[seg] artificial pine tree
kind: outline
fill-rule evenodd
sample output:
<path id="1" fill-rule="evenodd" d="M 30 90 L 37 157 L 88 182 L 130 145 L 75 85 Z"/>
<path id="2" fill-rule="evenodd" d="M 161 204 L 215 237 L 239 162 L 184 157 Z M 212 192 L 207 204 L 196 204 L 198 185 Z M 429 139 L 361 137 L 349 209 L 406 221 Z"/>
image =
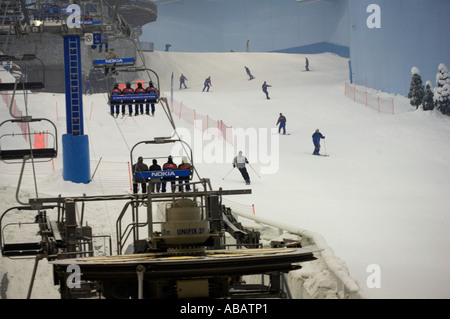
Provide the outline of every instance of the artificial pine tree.
<path id="1" fill-rule="evenodd" d="M 438 68 L 438 72 L 436 76 L 436 87 L 434 90 L 434 103 L 436 108 L 440 110 L 443 114 L 450 115 L 450 75 L 446 66 L 442 62 Z"/>
<path id="2" fill-rule="evenodd" d="M 421 105 L 424 95 L 424 88 L 423 86 L 421 77 L 419 73 L 419 69 L 417 67 L 413 67 L 411 70 L 412 75 L 409 93 L 408 94 L 408 98 L 410 98 L 410 104 L 416 107 L 416 109 Z"/>
<path id="3" fill-rule="evenodd" d="M 429 81 L 426 82 L 426 87 L 424 97 L 422 103 L 422 107 L 424 111 L 433 110 L 434 108 L 434 102 L 433 98 L 434 96 L 433 91 L 431 87 L 431 82 Z"/>

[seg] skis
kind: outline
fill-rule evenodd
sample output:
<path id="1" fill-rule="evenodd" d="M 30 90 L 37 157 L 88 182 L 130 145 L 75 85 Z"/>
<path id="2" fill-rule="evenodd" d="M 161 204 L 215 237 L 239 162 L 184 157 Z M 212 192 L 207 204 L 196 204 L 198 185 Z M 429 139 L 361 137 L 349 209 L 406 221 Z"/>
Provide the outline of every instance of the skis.
<path id="1" fill-rule="evenodd" d="M 127 116 L 134 117 L 139 116 L 137 115 L 121 114 L 120 113 L 120 118 L 122 119 Z M 108 111 L 108 115 L 112 116 L 114 118 L 119 118 L 119 114 L 112 114 L 109 112 Z M 152 117 L 154 117 L 154 114 L 148 113 L 142 113 L 138 115 L 146 115 Z"/>

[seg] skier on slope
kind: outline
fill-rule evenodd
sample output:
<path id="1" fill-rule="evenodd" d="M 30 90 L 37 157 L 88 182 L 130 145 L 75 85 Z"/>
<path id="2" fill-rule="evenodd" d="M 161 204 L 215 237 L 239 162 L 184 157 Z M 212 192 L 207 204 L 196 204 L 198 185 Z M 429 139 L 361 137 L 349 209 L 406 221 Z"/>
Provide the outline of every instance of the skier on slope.
<path id="1" fill-rule="evenodd" d="M 212 86 L 211 82 L 211 78 L 210 76 L 206 79 L 205 79 L 204 83 L 204 87 L 202 91 L 204 91 L 206 88 L 208 93 L 209 91 L 210 86 Z"/>
<path id="2" fill-rule="evenodd" d="M 280 134 L 281 130 L 282 128 L 283 130 L 283 134 L 286 134 L 286 127 L 285 129 L 286 123 L 286 118 L 281 112 L 278 119 L 278 120 L 276 124 L 277 126 L 279 123 L 279 131 L 278 131 Z"/>
<path id="3" fill-rule="evenodd" d="M 246 183 L 246 185 L 250 185 L 250 178 L 245 165 L 246 163 L 248 164 L 249 163 L 246 157 L 244 156 L 243 155 L 242 151 L 239 151 L 238 156 L 235 157 L 233 161 L 233 167 L 237 167 L 241 173 L 241 174 L 244 179 Z"/>
<path id="4" fill-rule="evenodd" d="M 182 85 L 184 85 L 185 90 L 187 87 L 185 83 L 185 81 L 189 80 L 182 74 L 181 73 L 180 80 L 180 89 L 182 89 Z"/>
<path id="5" fill-rule="evenodd" d="M 271 99 L 270 98 L 268 94 L 267 88 L 272 86 L 268 84 L 267 84 L 265 80 L 262 86 L 262 89 L 265 94 L 267 99 Z"/>
<path id="6" fill-rule="evenodd" d="M 313 155 L 320 155 L 319 150 L 320 152 L 320 139 L 325 139 L 325 135 L 324 137 L 319 131 L 319 129 L 316 129 L 315 133 L 312 135 L 313 143 L 315 147 L 314 150 Z"/>
<path id="7" fill-rule="evenodd" d="M 253 74 L 252 76 L 251 72 L 247 66 L 245 66 L 246 73 L 247 73 L 250 78 L 248 79 L 250 80 L 254 79 Z"/>

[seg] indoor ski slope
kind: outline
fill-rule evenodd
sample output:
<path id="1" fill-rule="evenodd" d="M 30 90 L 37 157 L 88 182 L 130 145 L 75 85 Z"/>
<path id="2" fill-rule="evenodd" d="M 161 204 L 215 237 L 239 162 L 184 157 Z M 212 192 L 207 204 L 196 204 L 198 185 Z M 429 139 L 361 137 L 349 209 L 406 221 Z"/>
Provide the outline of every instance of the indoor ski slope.
<path id="1" fill-rule="evenodd" d="M 211 179 L 213 188 L 236 189 L 248 187 L 236 169 L 232 170 L 231 159 L 242 149 L 250 161 L 251 195 L 230 198 L 236 205 L 249 210 L 254 203 L 256 215 L 299 227 L 321 234 L 338 257 L 344 261 L 352 278 L 356 280 L 367 295 L 374 298 L 448 298 L 450 294 L 448 271 L 450 242 L 446 239 L 450 223 L 448 193 L 450 178 L 450 119 L 436 112 L 414 111 L 403 96 L 395 96 L 396 114 L 381 114 L 344 96 L 344 83 L 348 78 L 348 60 L 332 54 L 308 55 L 311 72 L 304 72 L 305 56 L 273 53 L 196 53 L 155 52 L 146 54 L 146 64 L 158 73 L 164 95 L 170 100 L 170 83 L 172 72 L 174 76 L 174 100 L 202 115 L 221 120 L 237 134 L 234 147 L 222 140 L 214 141 L 214 135 L 201 133 L 183 120 L 174 116 L 181 136 L 192 143 L 196 167 L 200 175 Z M 53 163 L 38 164 L 38 189 L 41 196 L 124 193 L 130 191 L 128 168 L 131 147 L 138 142 L 172 134 L 172 127 L 158 105 L 155 117 L 144 116 L 119 118 L 110 117 L 105 94 L 95 94 L 84 98 L 85 133 L 90 137 L 91 173 L 102 159 L 93 180 L 89 185 L 62 181 L 62 155 Z M 30 94 L 28 102 L 29 113 L 35 117 L 47 117 L 57 123 L 60 134 L 65 134 L 64 95 Z M 7 277 L 8 285 L 7 298 L 25 298 L 33 262 L 22 263 L 1 258 L 0 263 L 0 280 Z M 20 166 L 0 163 L 2 199 L 0 211 L 18 205 L 14 198 Z M 115 205 L 102 203 L 84 217 L 100 233 L 114 231 L 115 220 L 121 209 Z M 33 292 L 33 298 L 59 298 L 58 291 L 53 287 L 50 267 L 42 260 Z M 317 128 L 327 137 L 322 142 L 322 153 L 330 157 L 314 157 L 311 136 Z M 21 198 L 35 197 L 31 170 L 27 167 L 27 177 L 22 186 Z M 288 136 L 279 136 L 273 132 L 280 112 L 287 117 Z M 153 156 L 166 156 L 174 150 L 149 149 L 138 150 L 149 164 Z M 366 284 L 373 271 L 373 264 L 379 268 L 379 287 L 370 287 Z M 187 78 L 188 89 L 179 90 L 178 79 L 182 72 Z M 5 103 L 0 98 L 0 114 L 2 119 L 10 118 Z M 203 82 L 210 75 L 212 82 L 211 92 L 202 92 Z M 266 99 L 260 87 L 265 80 L 269 85 L 270 100 Z M 249 67 L 255 79 L 250 82 L 243 66 Z M 18 97 L 19 108 L 24 109 L 23 98 Z"/>

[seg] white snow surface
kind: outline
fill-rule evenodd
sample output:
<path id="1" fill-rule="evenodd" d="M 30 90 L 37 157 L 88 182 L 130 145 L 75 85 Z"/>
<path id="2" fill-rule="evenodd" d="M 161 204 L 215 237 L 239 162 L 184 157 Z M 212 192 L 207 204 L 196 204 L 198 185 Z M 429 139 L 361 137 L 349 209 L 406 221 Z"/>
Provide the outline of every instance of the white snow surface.
<path id="1" fill-rule="evenodd" d="M 425 112 L 412 108 L 405 97 L 395 95 L 397 114 L 380 114 L 344 96 L 344 83 L 348 78 L 348 60 L 332 54 L 296 55 L 276 53 L 200 53 L 146 52 L 147 65 L 158 73 L 165 96 L 170 96 L 170 74 L 174 73 L 174 98 L 199 113 L 222 121 L 233 128 L 254 129 L 262 132 L 274 128 L 280 112 L 286 115 L 288 136 L 269 135 L 267 140 L 257 142 L 262 154 L 269 154 L 264 148 L 269 142 L 274 147 L 271 156 L 279 162 L 278 168 L 269 174 L 261 173 L 267 165 L 262 155 L 248 156 L 251 165 L 248 169 L 253 184 L 246 186 L 238 170 L 234 170 L 223 180 L 232 167 L 230 154 L 212 162 L 211 140 L 203 140 L 202 154 L 194 154 L 196 167 L 201 177 L 210 178 L 214 189 L 252 189 L 252 195 L 233 195 L 231 200 L 246 208 L 255 205 L 256 215 L 321 234 L 336 255 L 346 263 L 351 277 L 357 281 L 368 297 L 375 298 L 450 298 L 449 256 L 450 244 L 448 237 L 450 222 L 448 191 L 450 183 L 450 119 L 437 111 Z M 91 174 L 101 157 L 99 169 L 91 184 L 80 184 L 64 181 L 62 177 L 62 145 L 53 171 L 51 163 L 36 164 L 39 197 L 66 195 L 122 194 L 130 191 L 126 164 L 130 159 L 130 149 L 136 143 L 158 136 L 170 136 L 173 130 L 158 104 L 155 117 L 141 116 L 133 118 L 115 119 L 110 116 L 105 93 L 84 97 L 85 134 L 89 135 Z M 1 257 L 0 262 L 0 284 L 7 285 L 6 298 L 25 298 L 34 260 L 20 261 Z M 38 93 L 29 95 L 28 112 L 35 117 L 47 117 L 57 124 L 60 135 L 66 132 L 63 94 Z M 96 234 L 114 232 L 116 219 L 122 204 L 101 202 L 89 205 L 85 218 Z M 15 194 L 21 165 L 0 163 L 1 212 L 17 204 Z M 51 268 L 45 260 L 40 263 L 31 298 L 59 298 L 57 287 L 53 286 Z M 29 164 L 19 196 L 23 201 L 36 196 Z M 313 156 L 312 133 L 318 128 L 325 135 L 320 152 L 330 157 Z M 372 273 L 373 265 L 380 266 L 380 287 L 371 288 L 365 283 Z M 168 156 L 150 148 L 138 150 L 150 165 L 152 156 Z M 192 126 L 175 117 L 177 125 L 185 136 L 195 133 Z M 177 80 L 182 72 L 187 78 L 188 89 L 179 90 Z M 212 78 L 212 92 L 202 92 L 204 78 Z M 2 120 L 11 116 L 0 98 L 0 113 Z M 269 85 L 270 101 L 266 99 L 260 87 L 265 80 Z M 243 66 L 248 66 L 256 79 L 249 81 Z M 310 72 L 303 72 L 305 56 L 310 60 Z M 23 98 L 18 97 L 19 108 L 24 110 Z M 119 166 L 125 172 L 118 180 Z M 242 150 L 247 153 L 253 145 Z M 221 140 L 215 146 L 225 145 Z"/>

